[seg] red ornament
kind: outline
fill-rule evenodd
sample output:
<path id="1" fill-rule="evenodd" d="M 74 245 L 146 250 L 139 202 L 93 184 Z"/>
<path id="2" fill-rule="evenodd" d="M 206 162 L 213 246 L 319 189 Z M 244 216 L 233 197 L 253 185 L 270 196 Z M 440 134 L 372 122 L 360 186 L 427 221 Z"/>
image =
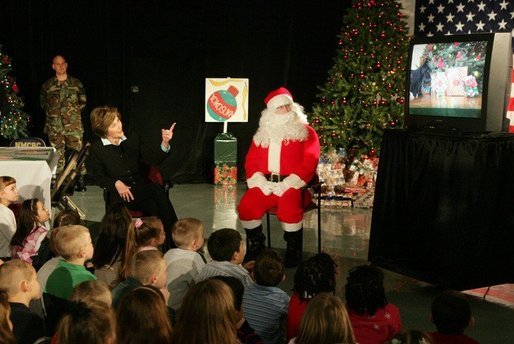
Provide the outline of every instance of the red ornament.
<path id="1" fill-rule="evenodd" d="M 10 63 L 8 55 L 4 55 L 2 59 L 2 61 L 4 64 L 8 64 Z"/>
<path id="2" fill-rule="evenodd" d="M 12 90 L 16 93 L 20 92 L 19 91 L 18 85 L 16 84 L 15 83 L 12 87 Z"/>
<path id="3" fill-rule="evenodd" d="M 374 157 L 376 155 L 376 151 L 373 147 L 368 153 L 369 158 L 370 157 Z"/>

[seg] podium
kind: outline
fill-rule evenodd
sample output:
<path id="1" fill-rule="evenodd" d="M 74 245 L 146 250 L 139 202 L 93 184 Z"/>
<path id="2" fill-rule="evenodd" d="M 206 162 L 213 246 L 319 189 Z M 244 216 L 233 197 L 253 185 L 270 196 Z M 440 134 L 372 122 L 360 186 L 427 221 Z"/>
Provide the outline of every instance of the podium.
<path id="1" fill-rule="evenodd" d="M 468 135 L 442 135 L 396 130 L 386 130 L 383 137 L 375 193 L 368 260 L 382 267 L 439 286 L 461 290 L 514 282 L 514 206 L 514 134 Z"/>

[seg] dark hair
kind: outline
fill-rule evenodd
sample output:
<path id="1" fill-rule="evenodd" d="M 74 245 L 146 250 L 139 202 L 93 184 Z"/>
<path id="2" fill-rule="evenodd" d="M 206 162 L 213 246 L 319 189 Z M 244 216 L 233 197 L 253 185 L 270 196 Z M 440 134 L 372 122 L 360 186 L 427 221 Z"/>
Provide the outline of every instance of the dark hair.
<path id="1" fill-rule="evenodd" d="M 384 276 L 382 271 L 375 266 L 361 265 L 351 269 L 347 278 L 347 283 L 345 287 L 345 296 L 348 308 L 360 315 L 366 314 L 373 316 L 379 308 L 385 307 L 388 303 L 385 293 L 383 282 Z"/>
<path id="2" fill-rule="evenodd" d="M 8 301 L 8 295 L 6 291 L 0 289 L 0 342 L 4 344 L 16 344 L 16 339 L 14 335 L 9 326 L 8 320 L 8 314 L 11 309 L 10 305 Z"/>
<path id="3" fill-rule="evenodd" d="M 242 240 L 241 234 L 237 230 L 229 228 L 223 228 L 216 231 L 211 234 L 208 240 L 208 250 L 210 255 L 213 260 L 218 261 L 230 261 L 234 253 L 239 251 Z"/>
<path id="4" fill-rule="evenodd" d="M 471 309 L 465 295 L 454 290 L 447 290 L 440 294 L 433 300 L 431 308 L 432 314 L 432 319 L 438 331 L 444 334 L 455 335 L 463 333 L 466 327 L 468 327 L 471 317 Z"/>
<path id="5" fill-rule="evenodd" d="M 262 286 L 277 286 L 283 279 L 285 273 L 284 266 L 281 256 L 274 250 L 269 249 L 262 252 L 256 259 L 253 271 L 256 283 Z"/>
<path id="6" fill-rule="evenodd" d="M 16 231 L 11 240 L 11 246 L 23 246 L 23 242 L 26 237 L 35 229 L 35 225 L 37 221 L 37 204 L 40 200 L 36 198 L 25 200 L 22 204 L 19 212 Z"/>
<path id="7" fill-rule="evenodd" d="M 75 210 L 65 210 L 56 215 L 56 216 L 53 223 L 53 228 L 56 228 L 67 225 L 75 225 L 82 224 L 79 213 Z"/>
<path id="8" fill-rule="evenodd" d="M 294 285 L 293 290 L 299 297 L 302 300 L 310 299 L 319 293 L 324 292 L 335 293 L 336 279 L 336 269 L 337 265 L 330 255 L 324 253 L 320 253 L 307 260 L 301 262 L 296 271 L 294 278 Z"/>
<path id="9" fill-rule="evenodd" d="M 124 259 L 126 240 L 129 226 L 132 220 L 129 211 L 125 205 L 121 203 L 114 203 L 111 207 L 105 214 L 102 219 L 100 226 L 100 232 L 97 240 L 95 244 L 95 248 L 92 260 L 95 267 L 100 268 L 106 265 L 112 265 L 118 260 L 123 261 Z"/>
<path id="10" fill-rule="evenodd" d="M 242 282 L 237 278 L 232 276 L 216 276 L 211 278 L 211 279 L 220 280 L 227 284 L 231 289 L 233 293 L 235 310 L 240 312 L 241 308 L 244 291 L 244 286 Z"/>

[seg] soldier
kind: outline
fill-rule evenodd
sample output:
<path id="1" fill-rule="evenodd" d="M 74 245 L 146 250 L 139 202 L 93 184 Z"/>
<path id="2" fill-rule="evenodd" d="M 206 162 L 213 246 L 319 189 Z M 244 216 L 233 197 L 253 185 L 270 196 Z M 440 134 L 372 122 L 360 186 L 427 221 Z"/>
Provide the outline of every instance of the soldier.
<path id="1" fill-rule="evenodd" d="M 81 119 L 81 112 L 86 104 L 86 96 L 84 88 L 82 84 L 79 80 L 68 75 L 67 70 L 68 65 L 63 56 L 58 55 L 53 58 L 52 68 L 55 72 L 55 77 L 52 77 L 43 84 L 40 95 L 40 103 L 46 114 L 46 122 L 44 132 L 48 134 L 49 140 L 52 146 L 55 147 L 60 156 L 57 168 L 57 177 L 63 172 L 65 162 L 65 150 L 66 148 L 78 151 L 82 148 L 83 127 Z M 86 191 L 84 182 L 85 168 L 82 168 L 77 179 L 76 186 L 76 191 Z"/>

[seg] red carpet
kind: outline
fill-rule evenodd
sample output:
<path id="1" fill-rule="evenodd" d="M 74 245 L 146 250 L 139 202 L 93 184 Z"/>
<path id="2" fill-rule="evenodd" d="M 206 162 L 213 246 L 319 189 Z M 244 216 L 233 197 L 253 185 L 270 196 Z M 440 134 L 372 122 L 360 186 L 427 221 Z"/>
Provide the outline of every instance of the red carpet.
<path id="1" fill-rule="evenodd" d="M 514 308 L 514 284 L 504 284 L 500 285 L 490 286 L 489 291 L 487 287 L 468 290 L 463 292 L 471 295 L 483 298 L 485 294 L 485 300 L 492 302 L 498 303 L 509 307 Z"/>

